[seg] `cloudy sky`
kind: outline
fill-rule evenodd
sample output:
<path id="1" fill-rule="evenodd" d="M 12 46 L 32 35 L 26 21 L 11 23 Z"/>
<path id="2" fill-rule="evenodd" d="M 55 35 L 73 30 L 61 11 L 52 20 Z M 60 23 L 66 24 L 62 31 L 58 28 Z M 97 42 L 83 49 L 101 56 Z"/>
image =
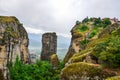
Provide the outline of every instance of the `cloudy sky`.
<path id="1" fill-rule="evenodd" d="M 43 33 L 48 31 L 57 32 L 57 34 L 67 36 L 65 37 L 69 37 L 70 35 L 70 31 L 73 26 L 74 26 L 76 20 L 81 20 L 87 16 L 90 17 L 108 17 L 112 18 L 115 17 L 120 18 L 120 0 L 0 0 L 0 15 L 16 16 L 20 21 L 22 23 L 23 23 L 29 34 L 30 33 Z"/>

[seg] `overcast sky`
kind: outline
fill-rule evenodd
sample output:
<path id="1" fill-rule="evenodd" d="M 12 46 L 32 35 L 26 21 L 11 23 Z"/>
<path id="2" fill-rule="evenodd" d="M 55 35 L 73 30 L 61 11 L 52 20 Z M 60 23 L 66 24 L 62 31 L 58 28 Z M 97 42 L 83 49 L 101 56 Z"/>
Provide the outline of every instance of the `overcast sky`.
<path id="1" fill-rule="evenodd" d="M 68 37 L 70 35 L 70 31 L 74 25 L 76 20 L 81 20 L 85 18 L 86 16 L 91 17 L 108 17 L 112 18 L 115 17 L 120 18 L 120 0 L 0 0 L 0 15 L 4 15 L 15 16 L 19 19 L 21 23 L 23 23 L 29 34 L 30 33 L 43 33 L 47 31 L 57 32 L 57 34 L 63 35 Z"/>

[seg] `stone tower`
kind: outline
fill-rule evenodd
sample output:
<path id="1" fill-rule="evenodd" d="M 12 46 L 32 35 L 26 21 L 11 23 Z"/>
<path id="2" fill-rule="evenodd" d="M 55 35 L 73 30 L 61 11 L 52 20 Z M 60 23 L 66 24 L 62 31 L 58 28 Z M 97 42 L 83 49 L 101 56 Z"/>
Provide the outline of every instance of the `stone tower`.
<path id="1" fill-rule="evenodd" d="M 53 54 L 56 54 L 57 48 L 57 37 L 56 33 L 52 32 L 54 33 L 46 33 L 42 35 L 42 49 L 41 56 L 41 60 L 50 60 L 50 56 Z"/>

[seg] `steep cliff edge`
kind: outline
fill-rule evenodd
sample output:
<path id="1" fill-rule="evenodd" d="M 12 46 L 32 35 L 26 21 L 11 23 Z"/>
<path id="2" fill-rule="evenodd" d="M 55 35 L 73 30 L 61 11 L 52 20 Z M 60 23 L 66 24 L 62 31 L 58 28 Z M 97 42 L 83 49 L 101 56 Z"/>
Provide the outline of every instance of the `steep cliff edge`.
<path id="1" fill-rule="evenodd" d="M 105 19 L 97 18 L 87 18 L 89 17 L 85 18 L 82 22 L 76 21 L 76 23 L 74 27 L 72 28 L 71 33 L 72 37 L 70 46 L 68 51 L 64 59 L 65 64 L 66 63 L 74 53 L 77 53 L 84 49 L 85 49 L 86 44 L 92 40 L 95 39 L 97 39 L 100 32 L 107 26 L 111 24 L 111 23 L 109 19 L 110 18 L 103 18 Z"/>
<path id="2" fill-rule="evenodd" d="M 28 46 L 29 42 L 28 35 L 26 31 L 23 26 L 16 17 L 12 16 L 0 16 L 0 68 L 4 70 L 4 68 L 9 60 L 12 64 L 15 61 L 17 54 L 18 56 L 22 61 L 24 63 L 28 62 Z"/>
<path id="3" fill-rule="evenodd" d="M 120 22 L 116 19 L 112 19 L 106 18 L 102 19 L 98 18 L 86 18 L 81 22 L 77 21 L 75 27 L 71 30 L 72 34 L 72 39 L 70 47 L 68 52 L 64 60 L 64 61 L 66 64 L 66 66 L 62 69 L 61 74 L 61 79 L 64 80 L 103 80 L 109 77 L 114 76 L 119 76 L 120 71 L 119 67 L 120 67 L 119 63 L 120 59 L 120 52 L 119 48 L 120 40 Z"/>

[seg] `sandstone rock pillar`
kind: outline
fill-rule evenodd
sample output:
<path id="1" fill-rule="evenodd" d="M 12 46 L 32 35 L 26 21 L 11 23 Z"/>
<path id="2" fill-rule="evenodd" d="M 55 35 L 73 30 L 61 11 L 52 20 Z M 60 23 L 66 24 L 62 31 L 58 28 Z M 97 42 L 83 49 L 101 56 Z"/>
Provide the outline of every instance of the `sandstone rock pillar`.
<path id="1" fill-rule="evenodd" d="M 53 54 L 56 54 L 57 48 L 57 37 L 56 33 L 52 32 L 54 33 L 44 33 L 42 36 L 42 47 L 41 56 L 41 60 L 50 60 L 50 56 Z"/>

